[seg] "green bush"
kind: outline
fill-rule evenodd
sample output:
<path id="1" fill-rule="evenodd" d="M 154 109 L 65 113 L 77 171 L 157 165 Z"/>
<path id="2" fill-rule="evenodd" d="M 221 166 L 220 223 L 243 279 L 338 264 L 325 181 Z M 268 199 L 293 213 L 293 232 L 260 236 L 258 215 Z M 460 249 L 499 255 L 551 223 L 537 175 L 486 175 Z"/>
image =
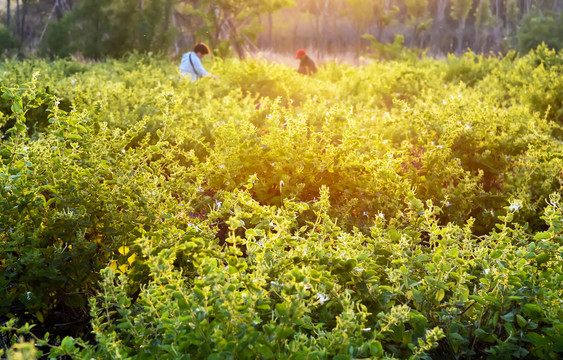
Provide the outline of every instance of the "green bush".
<path id="1" fill-rule="evenodd" d="M 518 45 L 519 52 L 526 53 L 544 44 L 549 48 L 558 51 L 563 49 L 563 13 L 548 12 L 543 13 L 531 12 L 525 15 L 521 22 L 517 35 Z"/>
<path id="2" fill-rule="evenodd" d="M 163 187 L 158 179 L 173 173 L 179 175 L 187 169 L 168 161 L 171 148 L 165 140 L 166 125 L 161 129 L 159 141 L 149 147 L 128 149 L 127 145 L 143 128 L 143 123 L 123 132 L 108 129 L 104 124 L 93 123 L 88 114 L 73 112 L 67 113 L 59 109 L 55 100 L 51 100 L 46 115 L 50 124 L 46 131 L 33 140 L 28 137 L 24 120 L 29 110 L 43 101 L 33 83 L 3 89 L 3 98 L 10 100 L 15 125 L 6 132 L 11 136 L 1 143 L 2 169 L 0 176 L 0 223 L 2 248 L 0 252 L 1 276 L 0 280 L 1 314 L 24 318 L 36 318 L 42 323 L 68 323 L 84 317 L 79 310 L 84 308 L 99 278 L 98 271 L 111 260 L 118 261 L 120 265 L 127 264 L 132 255 L 119 249 L 131 245 L 139 231 L 148 231 L 174 219 L 171 207 L 182 201 L 189 202 L 192 185 L 181 180 L 169 182 Z M 162 198 L 154 198 L 158 191 Z"/>
<path id="3" fill-rule="evenodd" d="M 561 355 L 561 203 L 559 98 L 561 53 L 541 47 L 521 58 L 467 55 L 462 59 L 376 62 L 359 68 L 331 63 L 320 66 L 314 77 L 304 77 L 287 67 L 254 60 L 216 59 L 205 64 L 219 79 L 205 78 L 193 83 L 179 80 L 177 65 L 157 56 L 133 54 L 124 59 L 85 64 L 69 60 L 5 61 L 2 66 L 0 205 L 0 341 L 6 355 L 17 356 L 35 344 L 43 356 L 85 358 L 257 358 L 361 358 L 556 358 Z"/>
<path id="4" fill-rule="evenodd" d="M 2 56 L 7 56 L 14 55 L 14 52 L 18 49 L 20 45 L 18 39 L 15 38 L 10 31 L 5 25 L 1 24 L 0 27 L 0 48 L 3 51 Z"/>

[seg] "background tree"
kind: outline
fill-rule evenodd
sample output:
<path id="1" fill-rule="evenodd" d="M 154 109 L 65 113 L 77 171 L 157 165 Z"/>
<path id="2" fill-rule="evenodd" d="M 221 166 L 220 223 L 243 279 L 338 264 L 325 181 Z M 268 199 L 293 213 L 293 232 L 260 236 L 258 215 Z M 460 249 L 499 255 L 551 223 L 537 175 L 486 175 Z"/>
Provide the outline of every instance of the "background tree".
<path id="1" fill-rule="evenodd" d="M 381 40 L 383 33 L 384 29 L 388 26 L 393 23 L 395 15 L 400 11 L 399 7 L 395 5 L 391 6 L 390 0 L 373 0 L 373 16 L 372 23 L 377 27 L 377 31 L 375 35 L 377 39 Z"/>
<path id="2" fill-rule="evenodd" d="M 265 48 L 278 52 L 294 52 L 297 46 L 317 52 L 316 57 L 328 56 L 362 48 L 363 34 L 372 34 L 381 45 L 392 44 L 399 34 L 409 47 L 427 47 L 432 55 L 441 56 L 451 52 L 462 53 L 467 46 L 477 52 L 505 52 L 512 48 L 524 49 L 537 43 L 544 35 L 547 46 L 558 46 L 558 31 L 550 32 L 549 28 L 555 27 L 563 8 L 563 0 L 397 0 L 192 0 L 49 0 L 5 0 L 0 9 L 0 14 L 5 20 L 4 39 L 15 38 L 21 54 L 33 54 L 38 48 L 47 56 L 67 56 L 78 51 L 88 57 L 122 56 L 129 51 L 179 53 L 191 48 L 196 41 L 207 41 L 218 55 L 228 55 L 233 50 L 239 56 Z M 546 24 L 534 24 L 531 18 L 546 19 Z M 13 46 L 14 42 L 6 40 L 3 49 Z"/>
<path id="3" fill-rule="evenodd" d="M 407 0 L 405 1 L 408 18 L 407 22 L 412 28 L 412 32 L 411 47 L 418 46 L 422 47 L 422 44 L 418 44 L 421 32 L 429 29 L 432 23 L 432 19 L 429 17 L 428 8 L 428 0 Z"/>
<path id="4" fill-rule="evenodd" d="M 73 52 L 79 52 L 88 58 L 119 57 L 131 51 L 148 52 L 167 52 L 172 48 L 174 29 L 168 25 L 173 5 L 172 1 L 152 0 L 82 0 L 55 25 L 51 26 L 47 32 L 45 45 L 42 51 L 52 56 L 66 56 Z"/>
<path id="5" fill-rule="evenodd" d="M 475 38 L 474 49 L 480 52 L 484 52 L 485 44 L 487 40 L 487 35 L 490 31 L 491 27 L 496 24 L 497 20 L 496 16 L 494 16 L 491 10 L 491 0 L 480 0 L 475 11 L 475 23 L 474 27 L 475 31 Z"/>
<path id="6" fill-rule="evenodd" d="M 11 0 L 7 0 L 6 3 L 6 26 L 9 30 L 10 27 L 11 13 Z"/>
<path id="7" fill-rule="evenodd" d="M 185 16 L 194 16 L 199 17 L 202 21 L 197 29 L 192 29 L 193 32 L 199 33 L 198 40 L 206 40 L 201 37 L 207 37 L 209 41 L 214 48 L 226 48 L 220 43 L 226 43 L 232 46 L 238 56 L 242 58 L 249 46 L 255 46 L 253 40 L 258 32 L 258 19 L 260 15 L 267 14 L 283 7 L 294 4 L 292 0 L 249 0 L 245 1 L 235 0 L 192 0 L 186 1 L 189 5 L 182 8 Z M 208 36 L 201 36 L 206 33 Z M 204 32 L 200 31 L 205 28 Z"/>
<path id="8" fill-rule="evenodd" d="M 355 25 L 356 32 L 356 36 L 360 39 L 357 43 L 357 52 L 361 51 L 361 36 L 366 33 L 372 20 L 373 16 L 375 12 L 375 2 L 372 0 L 346 0 L 347 10 L 347 14 Z"/>
<path id="9" fill-rule="evenodd" d="M 448 32 L 449 28 L 447 22 L 447 11 L 450 4 L 449 0 L 432 0 L 429 4 L 430 9 L 431 7 L 433 21 L 431 29 L 431 39 L 430 43 L 432 54 L 438 54 L 443 53 L 444 49 L 448 48 L 449 39 Z"/>
<path id="10" fill-rule="evenodd" d="M 556 13 L 549 11 L 551 12 L 542 13 L 536 12 L 530 13 L 523 18 L 518 33 L 518 48 L 521 53 L 526 53 L 535 48 L 540 44 L 545 43 L 549 47 L 553 49 L 559 50 L 563 49 L 563 17 L 561 13 Z"/>
<path id="11" fill-rule="evenodd" d="M 465 30 L 466 26 L 467 19 L 470 13 L 473 4 L 472 0 L 452 0 L 451 11 L 451 17 L 458 22 L 458 25 L 456 35 L 456 53 L 461 54 L 463 51 Z"/>
<path id="12" fill-rule="evenodd" d="M 518 4 L 518 0 L 505 0 L 504 4 L 505 8 L 504 17 L 504 22 L 505 32 L 508 36 L 512 35 L 515 31 L 516 25 L 518 20 L 519 12 Z"/>

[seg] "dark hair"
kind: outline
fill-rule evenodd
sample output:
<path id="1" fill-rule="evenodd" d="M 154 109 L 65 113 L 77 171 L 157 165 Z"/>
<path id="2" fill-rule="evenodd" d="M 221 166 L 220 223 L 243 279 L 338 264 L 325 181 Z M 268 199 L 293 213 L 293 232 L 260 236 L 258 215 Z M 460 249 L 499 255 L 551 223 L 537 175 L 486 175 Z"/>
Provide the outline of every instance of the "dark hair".
<path id="1" fill-rule="evenodd" d="M 198 53 L 205 55 L 210 53 L 209 47 L 205 44 L 200 42 L 195 45 L 193 49 L 193 52 Z"/>

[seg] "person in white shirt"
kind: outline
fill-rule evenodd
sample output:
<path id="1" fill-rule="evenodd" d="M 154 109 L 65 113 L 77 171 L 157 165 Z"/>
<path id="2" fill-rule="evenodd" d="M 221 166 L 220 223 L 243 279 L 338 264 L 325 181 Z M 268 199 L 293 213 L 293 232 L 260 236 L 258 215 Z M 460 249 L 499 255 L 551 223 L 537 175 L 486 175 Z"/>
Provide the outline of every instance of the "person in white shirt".
<path id="1" fill-rule="evenodd" d="M 206 71 L 201 62 L 201 59 L 206 55 L 210 53 L 209 47 L 203 43 L 197 43 L 194 47 L 192 51 L 183 54 L 181 62 L 179 69 L 183 75 L 189 75 L 191 79 L 191 82 L 194 82 L 195 80 L 205 76 L 214 76 L 207 71 Z M 213 77 L 217 78 L 216 76 Z"/>

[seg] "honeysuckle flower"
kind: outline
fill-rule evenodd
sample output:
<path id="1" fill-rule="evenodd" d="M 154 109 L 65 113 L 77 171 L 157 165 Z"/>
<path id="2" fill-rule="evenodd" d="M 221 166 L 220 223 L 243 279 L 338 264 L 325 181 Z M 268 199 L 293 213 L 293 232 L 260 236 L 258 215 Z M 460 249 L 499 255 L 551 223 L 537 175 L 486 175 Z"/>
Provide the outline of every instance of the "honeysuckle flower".
<path id="1" fill-rule="evenodd" d="M 519 203 L 514 203 L 509 206 L 509 209 L 514 212 L 515 211 L 519 211 L 517 210 L 521 209 L 522 205 Z"/>
<path id="2" fill-rule="evenodd" d="M 317 297 L 320 303 L 323 304 L 329 300 L 329 297 L 323 294 L 319 293 L 317 293 Z"/>

